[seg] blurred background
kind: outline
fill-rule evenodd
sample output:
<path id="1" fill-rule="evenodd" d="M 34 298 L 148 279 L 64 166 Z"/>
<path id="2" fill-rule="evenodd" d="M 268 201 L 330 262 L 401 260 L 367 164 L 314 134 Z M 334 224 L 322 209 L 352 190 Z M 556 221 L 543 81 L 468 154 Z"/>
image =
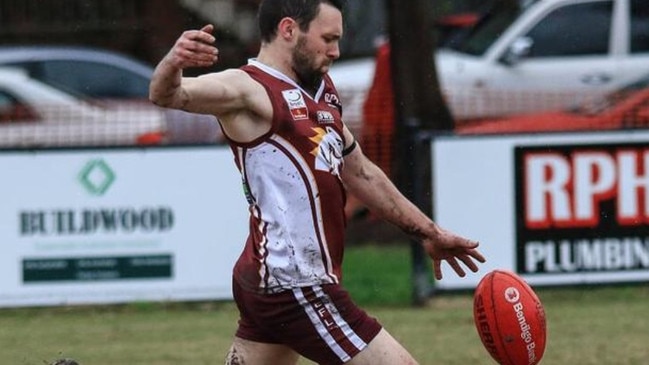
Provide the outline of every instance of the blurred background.
<path id="1" fill-rule="evenodd" d="M 164 116 L 155 116 L 154 108 L 145 102 L 151 69 L 165 54 L 184 30 L 198 28 L 207 23 L 215 24 L 221 59 L 212 69 L 187 70 L 188 76 L 242 65 L 257 52 L 259 43 L 256 22 L 257 0 L 145 0 L 141 1 L 75 0 L 58 1 L 44 0 L 15 1 L 3 0 L 0 4 L 0 66 L 12 70 L 0 70 L 6 83 L 12 77 L 12 87 L 6 86 L 2 95 L 0 120 L 18 122 L 40 121 L 16 126 L 5 122 L 0 147 L 21 146 L 25 147 L 92 144 L 146 144 L 163 143 L 170 144 L 223 142 L 214 118 L 166 110 L 159 112 Z M 343 58 L 373 57 L 378 47 L 387 36 L 386 4 L 380 1 L 349 1 L 347 10 L 346 35 L 342 44 Z M 77 118 L 80 113 L 98 120 L 115 117 L 117 111 L 130 120 L 113 126 L 111 136 L 88 136 L 90 132 L 78 130 L 68 137 L 71 129 L 63 126 L 60 120 Z M 434 13 L 440 15 L 471 11 L 485 5 L 480 1 L 438 1 Z M 357 99 L 363 96 L 365 90 L 344 90 Z"/>
<path id="2" fill-rule="evenodd" d="M 83 45 L 110 49 L 127 54 L 150 64 L 155 64 L 167 51 L 182 31 L 201 26 L 208 22 L 216 25 L 219 43 L 224 56 L 216 67 L 220 69 L 237 66 L 257 52 L 258 36 L 256 21 L 256 10 L 260 0 L 143 0 L 139 1 L 115 0 L 68 0 L 64 1 L 44 0 L 33 0 L 17 1 L 5 0 L 0 3 L 0 15 L 2 23 L 0 38 L 2 44 L 20 45 L 31 44 Z M 381 37 L 387 37 L 386 1 L 350 0 L 346 10 L 346 33 L 342 43 L 342 57 L 373 56 Z M 485 8 L 492 1 L 463 0 L 459 1 L 439 0 L 434 2 L 436 16 L 475 12 Z"/>

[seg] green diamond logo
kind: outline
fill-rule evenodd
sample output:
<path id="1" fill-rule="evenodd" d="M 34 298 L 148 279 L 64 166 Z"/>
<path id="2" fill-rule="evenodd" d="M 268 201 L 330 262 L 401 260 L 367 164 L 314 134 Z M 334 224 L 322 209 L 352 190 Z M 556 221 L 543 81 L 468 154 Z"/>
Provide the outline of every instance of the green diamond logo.
<path id="1" fill-rule="evenodd" d="M 96 159 L 88 162 L 79 173 L 79 179 L 81 183 L 88 192 L 93 195 L 100 196 L 106 192 L 115 180 L 115 175 L 113 171 L 103 159 Z"/>

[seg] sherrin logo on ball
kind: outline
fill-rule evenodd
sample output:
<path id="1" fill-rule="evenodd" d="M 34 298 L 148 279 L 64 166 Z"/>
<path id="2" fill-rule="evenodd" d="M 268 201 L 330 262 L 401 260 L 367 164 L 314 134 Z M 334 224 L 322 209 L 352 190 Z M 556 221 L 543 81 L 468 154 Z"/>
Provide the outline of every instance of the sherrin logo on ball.
<path id="1" fill-rule="evenodd" d="M 502 365 L 538 365 L 544 353 L 546 340 L 546 326 L 545 313 L 542 305 L 536 294 L 523 279 L 513 272 L 502 270 L 494 270 L 485 275 L 476 288 L 474 298 L 474 318 L 477 331 L 484 346 L 494 360 Z"/>
<path id="2" fill-rule="evenodd" d="M 511 303 L 515 303 L 519 301 L 520 297 L 520 294 L 517 289 L 513 287 L 510 287 L 505 290 L 505 297 L 507 301 Z"/>

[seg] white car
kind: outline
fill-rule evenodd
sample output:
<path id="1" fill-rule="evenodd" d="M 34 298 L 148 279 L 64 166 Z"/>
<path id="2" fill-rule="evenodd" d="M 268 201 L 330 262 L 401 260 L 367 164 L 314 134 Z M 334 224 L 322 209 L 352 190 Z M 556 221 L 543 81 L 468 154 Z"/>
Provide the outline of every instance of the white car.
<path id="1" fill-rule="evenodd" d="M 454 117 L 459 120 L 497 116 L 560 108 L 597 96 L 618 88 L 649 72 L 649 0 L 537 0 L 523 2 L 518 12 L 496 8 L 487 14 L 465 34 L 436 51 L 435 60 L 440 83 Z M 360 115 L 358 99 L 363 99 L 372 82 L 374 67 L 374 59 L 335 62 L 329 73 L 343 97 L 352 117 Z"/>
<path id="2" fill-rule="evenodd" d="M 159 142 L 166 135 L 166 120 L 164 114 L 157 108 L 134 107 L 126 103 L 104 105 L 92 103 L 31 78 L 23 70 L 10 68 L 0 68 L 0 148 L 60 147 L 65 146 L 99 146 L 132 145 L 139 143 Z"/>
<path id="3" fill-rule="evenodd" d="M 128 102 L 134 110 L 138 105 L 147 110 L 154 106 L 148 99 L 149 84 L 153 71 L 151 66 L 129 56 L 104 49 L 76 46 L 25 46 L 0 46 L 0 67 L 4 66 L 22 69 L 32 78 L 50 86 L 82 96 L 89 100 L 116 103 Z M 220 128 L 214 116 L 190 113 L 169 109 L 161 109 L 167 120 L 167 133 L 165 137 L 165 144 L 189 144 L 222 142 L 223 138 Z"/>

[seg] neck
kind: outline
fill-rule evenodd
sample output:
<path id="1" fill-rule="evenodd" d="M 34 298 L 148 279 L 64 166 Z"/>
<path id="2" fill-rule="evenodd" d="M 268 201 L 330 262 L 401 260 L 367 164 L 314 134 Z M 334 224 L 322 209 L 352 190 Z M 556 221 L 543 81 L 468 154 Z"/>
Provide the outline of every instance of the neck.
<path id="1" fill-rule="evenodd" d="M 299 85 L 301 83 L 295 72 L 291 66 L 291 61 L 286 55 L 290 55 L 290 52 L 283 51 L 278 51 L 274 48 L 267 44 L 262 46 L 256 60 L 264 64 L 277 70 L 290 78 Z"/>

